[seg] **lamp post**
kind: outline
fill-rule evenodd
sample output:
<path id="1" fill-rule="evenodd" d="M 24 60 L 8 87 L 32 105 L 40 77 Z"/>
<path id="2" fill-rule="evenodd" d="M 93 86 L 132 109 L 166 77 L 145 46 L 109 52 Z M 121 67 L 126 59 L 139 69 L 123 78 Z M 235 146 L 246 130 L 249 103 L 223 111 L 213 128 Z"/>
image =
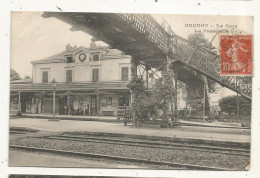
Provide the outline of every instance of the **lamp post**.
<path id="1" fill-rule="evenodd" d="M 57 82 L 54 77 L 52 81 L 51 81 L 53 89 L 53 119 L 49 120 L 52 121 L 58 121 L 58 119 L 55 119 L 55 106 L 56 92 L 56 86 Z"/>

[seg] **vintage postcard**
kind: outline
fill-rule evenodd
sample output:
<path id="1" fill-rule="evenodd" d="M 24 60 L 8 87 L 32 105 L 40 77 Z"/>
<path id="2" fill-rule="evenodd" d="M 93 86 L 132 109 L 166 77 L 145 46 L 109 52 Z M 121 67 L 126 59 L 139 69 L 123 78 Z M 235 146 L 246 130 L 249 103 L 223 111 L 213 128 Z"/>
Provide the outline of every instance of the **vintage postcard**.
<path id="1" fill-rule="evenodd" d="M 254 62 L 253 55 L 253 17 L 249 16 L 193 15 L 114 13 L 56 12 L 38 12 L 14 11 L 12 15 L 11 38 L 10 114 L 9 166 L 99 168 L 117 168 L 187 170 L 211 170 L 228 171 L 235 170 L 244 171 L 250 169 L 252 83 Z"/>
<path id="2" fill-rule="evenodd" d="M 77 176 L 61 175 L 33 175 L 27 174 L 29 175 L 21 174 L 13 174 L 8 176 L 10 177 L 8 178 L 129 178 L 131 177 L 119 176 L 108 176 L 110 177 L 106 176 Z M 145 178 L 160 178 L 158 177 L 142 177 Z"/>

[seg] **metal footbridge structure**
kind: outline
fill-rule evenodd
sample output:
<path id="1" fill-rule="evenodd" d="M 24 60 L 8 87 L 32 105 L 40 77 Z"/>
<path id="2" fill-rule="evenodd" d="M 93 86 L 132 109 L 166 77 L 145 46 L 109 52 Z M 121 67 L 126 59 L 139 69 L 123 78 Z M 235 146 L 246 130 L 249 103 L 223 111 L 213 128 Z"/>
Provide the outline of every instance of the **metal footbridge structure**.
<path id="1" fill-rule="evenodd" d="M 159 24 L 151 15 L 143 14 L 111 13 L 90 13 L 68 12 L 45 12 L 42 16 L 46 18 L 53 17 L 57 18 L 62 21 L 71 25 L 71 31 L 82 31 L 87 33 L 94 37 L 96 40 L 100 40 L 108 44 L 113 48 L 116 48 L 132 56 L 133 60 L 138 60 L 151 67 L 158 68 L 163 64 L 173 65 L 175 69 L 181 70 L 181 75 L 178 75 L 178 79 L 185 81 L 185 77 L 194 76 L 198 78 L 205 77 L 210 79 L 218 83 L 223 86 L 232 90 L 249 99 L 251 99 L 252 91 L 252 76 L 220 76 L 220 56 L 213 52 L 195 44 L 177 35 L 169 28 Z"/>

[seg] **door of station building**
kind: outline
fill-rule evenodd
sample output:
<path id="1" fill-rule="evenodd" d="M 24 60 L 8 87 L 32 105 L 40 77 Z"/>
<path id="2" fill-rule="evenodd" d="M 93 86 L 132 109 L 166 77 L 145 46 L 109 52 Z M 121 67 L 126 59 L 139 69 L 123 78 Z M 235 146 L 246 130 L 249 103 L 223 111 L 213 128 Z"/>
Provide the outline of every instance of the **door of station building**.
<path id="1" fill-rule="evenodd" d="M 61 97 L 63 98 L 59 98 L 59 113 L 60 115 L 64 115 L 67 114 L 65 110 L 68 109 L 64 107 L 67 106 L 67 98 L 65 97 Z"/>
<path id="2" fill-rule="evenodd" d="M 96 96 L 91 96 L 90 111 L 90 115 L 93 115 L 91 116 L 96 115 L 97 115 L 97 100 Z"/>
<path id="3" fill-rule="evenodd" d="M 21 97 L 21 111 L 22 113 L 26 113 L 27 103 L 26 97 Z"/>
<path id="4" fill-rule="evenodd" d="M 24 113 L 29 113 L 31 112 L 32 102 L 32 94 L 28 93 L 22 93 L 21 96 L 21 112 Z"/>

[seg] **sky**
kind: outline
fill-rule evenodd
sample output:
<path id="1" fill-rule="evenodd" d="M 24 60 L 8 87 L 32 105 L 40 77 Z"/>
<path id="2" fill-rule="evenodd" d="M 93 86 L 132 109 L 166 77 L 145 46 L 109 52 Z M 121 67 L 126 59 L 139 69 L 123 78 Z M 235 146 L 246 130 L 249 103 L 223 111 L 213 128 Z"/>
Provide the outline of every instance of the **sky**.
<path id="1" fill-rule="evenodd" d="M 78 31 L 70 31 L 71 26 L 55 18 L 44 18 L 40 16 L 44 13 L 42 12 L 30 12 L 16 11 L 12 13 L 11 36 L 11 68 L 18 72 L 21 77 L 30 76 L 32 75 L 32 66 L 30 62 L 35 60 L 39 60 L 65 50 L 65 46 L 69 43 L 73 46 L 82 46 L 89 47 L 92 37 L 84 32 Z M 175 34 L 185 38 L 196 31 L 201 30 L 209 41 L 213 40 L 212 45 L 218 48 L 219 40 L 218 34 L 216 37 L 216 32 L 212 32 L 209 30 L 221 30 L 225 29 L 232 30 L 236 30 L 236 33 L 251 34 L 253 33 L 253 17 L 237 16 L 214 16 L 182 15 L 159 15 L 157 14 L 152 16 L 160 23 L 166 21 L 171 27 Z M 96 43 L 104 45 L 101 41 Z M 234 94 L 236 93 L 228 92 L 228 94 Z M 226 92 L 221 89 L 222 93 L 226 93 Z M 190 23 L 193 27 L 188 27 Z M 208 25 L 206 28 L 205 24 Z"/>
<path id="2" fill-rule="evenodd" d="M 69 43 L 73 46 L 83 46 L 88 47 L 91 41 L 91 36 L 87 34 L 80 31 L 74 32 L 70 31 L 71 26 L 57 19 L 53 18 L 45 18 L 41 17 L 42 12 L 12 12 L 11 43 L 11 68 L 18 72 L 22 77 L 27 75 L 31 76 L 32 72 L 32 66 L 30 62 L 35 60 L 39 60 L 57 53 L 61 52 L 65 50 L 65 46 Z"/>
<path id="3" fill-rule="evenodd" d="M 11 67 L 19 73 L 23 77 L 27 75 L 31 76 L 32 68 L 30 61 L 41 59 L 65 50 L 65 46 L 69 43 L 73 46 L 83 46 L 88 47 L 92 37 L 84 32 L 78 31 L 70 31 L 71 26 L 55 18 L 45 18 L 41 17 L 43 12 L 28 12 L 16 11 L 12 13 L 11 42 Z M 252 19 L 247 17 L 227 16 L 228 18 L 221 16 L 209 16 L 187 15 L 159 15 L 157 14 L 152 16 L 160 23 L 165 20 L 171 27 L 174 33 L 185 38 L 190 34 L 194 33 L 195 29 L 202 30 L 206 28 L 185 27 L 185 24 L 207 24 L 217 26 L 214 24 L 223 24 L 224 28 L 211 27 L 206 29 L 226 29 L 225 25 L 228 24 L 237 25 L 239 29 L 248 33 L 252 33 Z M 210 41 L 212 40 L 216 33 L 205 33 L 205 37 Z M 218 38 L 214 38 L 213 43 L 211 43 L 218 48 Z M 104 44 L 101 41 L 100 44 Z"/>

